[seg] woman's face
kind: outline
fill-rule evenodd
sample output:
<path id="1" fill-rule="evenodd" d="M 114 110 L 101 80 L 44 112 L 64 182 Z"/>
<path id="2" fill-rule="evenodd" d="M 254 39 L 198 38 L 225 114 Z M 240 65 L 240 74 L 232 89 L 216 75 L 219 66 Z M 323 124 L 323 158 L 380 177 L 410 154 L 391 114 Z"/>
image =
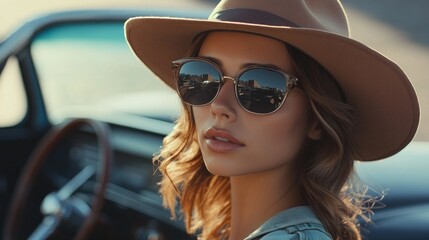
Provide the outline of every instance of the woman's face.
<path id="1" fill-rule="evenodd" d="M 295 161 L 299 161 L 297 157 L 306 138 L 316 139 L 320 137 L 320 132 L 315 121 L 309 119 L 309 102 L 303 91 L 297 88 L 292 89 L 282 107 L 275 113 L 261 116 L 247 112 L 240 106 L 235 96 L 233 81 L 227 79 L 217 97 L 211 104 L 201 107 L 193 107 L 194 119 L 196 124 L 198 139 L 206 167 L 213 174 L 223 176 L 239 176 L 251 174 L 267 173 L 271 171 L 284 168 L 289 169 Z M 213 32 L 208 35 L 201 47 L 199 57 L 214 59 L 219 65 L 225 75 L 233 77 L 248 63 L 254 64 L 273 65 L 287 73 L 294 75 L 291 58 L 284 43 L 273 39 L 251 34 L 232 32 Z"/>

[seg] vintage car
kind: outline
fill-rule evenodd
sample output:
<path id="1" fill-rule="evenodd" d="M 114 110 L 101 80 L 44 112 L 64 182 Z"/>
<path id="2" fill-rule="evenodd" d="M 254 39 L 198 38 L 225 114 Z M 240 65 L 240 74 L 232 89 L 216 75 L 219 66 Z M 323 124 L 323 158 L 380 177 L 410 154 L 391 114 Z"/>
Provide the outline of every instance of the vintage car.
<path id="1" fill-rule="evenodd" d="M 125 20 L 133 16 L 170 16 L 206 18 L 209 12 L 122 9 L 118 10 L 87 10 L 52 13 L 27 22 L 0 43 L 0 234 L 5 240 L 18 239 L 196 239 L 186 234 L 181 219 L 171 221 L 169 212 L 162 207 L 162 202 L 157 189 L 159 174 L 152 164 L 152 156 L 159 151 L 163 137 L 171 131 L 176 117 L 180 111 L 179 101 L 174 92 L 156 80 L 155 76 L 139 62 L 129 49 L 124 39 L 123 26 Z M 405 150 L 387 160 L 357 164 L 357 170 L 363 182 L 369 184 L 372 193 L 376 196 L 385 195 L 374 209 L 373 224 L 362 223 L 364 239 L 414 239 L 429 239 L 429 142 L 412 142 Z"/>

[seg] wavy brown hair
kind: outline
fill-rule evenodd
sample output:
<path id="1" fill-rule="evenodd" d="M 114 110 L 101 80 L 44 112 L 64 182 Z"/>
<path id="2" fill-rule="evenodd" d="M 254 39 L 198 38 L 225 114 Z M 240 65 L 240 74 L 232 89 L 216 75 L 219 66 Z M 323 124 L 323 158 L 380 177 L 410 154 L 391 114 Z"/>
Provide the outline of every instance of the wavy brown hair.
<path id="1" fill-rule="evenodd" d="M 292 57 L 295 70 L 300 81 L 299 87 L 304 90 L 309 100 L 309 114 L 318 120 L 322 133 L 322 140 L 307 140 L 305 146 L 306 161 L 302 163 L 300 176 L 304 187 L 306 199 L 327 230 L 334 239 L 349 239 L 354 240 L 361 239 L 358 222 L 359 215 L 368 221 L 364 205 L 365 189 L 359 183 L 354 173 L 354 158 L 356 158 L 352 134 L 355 122 L 355 118 L 352 108 L 347 104 L 339 86 L 331 74 L 317 62 L 307 55 L 294 47 L 286 45 L 288 50 Z M 183 104 L 183 111 L 171 133 L 164 139 L 161 151 L 154 159 L 154 163 L 159 169 L 163 176 L 160 185 L 160 192 L 163 197 L 163 204 L 171 210 L 172 217 L 176 217 L 177 204 L 180 204 L 181 211 L 179 214 L 183 215 L 187 232 L 192 234 L 199 233 L 202 239 L 226 239 L 229 233 L 231 208 L 230 203 L 230 191 L 229 178 L 212 175 L 205 167 L 196 136 L 196 128 L 191 107 Z M 196 56 L 206 35 L 202 35 L 197 39 L 190 55 Z"/>

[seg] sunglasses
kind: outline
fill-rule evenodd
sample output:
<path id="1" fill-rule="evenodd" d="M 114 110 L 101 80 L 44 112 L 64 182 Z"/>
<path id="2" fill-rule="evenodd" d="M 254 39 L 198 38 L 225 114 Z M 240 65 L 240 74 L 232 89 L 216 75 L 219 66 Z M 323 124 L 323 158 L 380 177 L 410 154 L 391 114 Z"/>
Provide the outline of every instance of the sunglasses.
<path id="1" fill-rule="evenodd" d="M 234 82 L 236 98 L 241 106 L 247 111 L 254 114 L 263 115 L 274 113 L 282 106 L 286 99 L 290 89 L 297 85 L 298 80 L 297 78 L 275 68 L 261 65 L 254 65 L 243 68 L 235 77 L 225 76 L 217 64 L 205 58 L 187 58 L 173 61 L 173 70 L 177 83 L 177 90 L 180 97 L 185 103 L 194 106 L 203 106 L 211 103 L 217 96 L 222 86 L 228 79 Z"/>

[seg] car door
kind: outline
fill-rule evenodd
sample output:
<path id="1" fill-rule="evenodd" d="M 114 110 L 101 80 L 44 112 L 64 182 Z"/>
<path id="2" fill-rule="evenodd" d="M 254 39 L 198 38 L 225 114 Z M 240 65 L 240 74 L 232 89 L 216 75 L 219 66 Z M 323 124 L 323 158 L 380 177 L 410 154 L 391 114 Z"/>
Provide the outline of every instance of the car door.
<path id="1" fill-rule="evenodd" d="M 21 31 L 17 31 L 1 43 L 0 48 L 0 207 L 0 225 L 3 225 L 4 219 L 8 209 L 9 201 L 13 191 L 16 180 L 19 175 L 23 165 L 24 165 L 35 145 L 48 129 L 50 125 L 47 119 L 43 100 L 34 70 L 33 64 L 28 48 L 29 37 Z"/>

